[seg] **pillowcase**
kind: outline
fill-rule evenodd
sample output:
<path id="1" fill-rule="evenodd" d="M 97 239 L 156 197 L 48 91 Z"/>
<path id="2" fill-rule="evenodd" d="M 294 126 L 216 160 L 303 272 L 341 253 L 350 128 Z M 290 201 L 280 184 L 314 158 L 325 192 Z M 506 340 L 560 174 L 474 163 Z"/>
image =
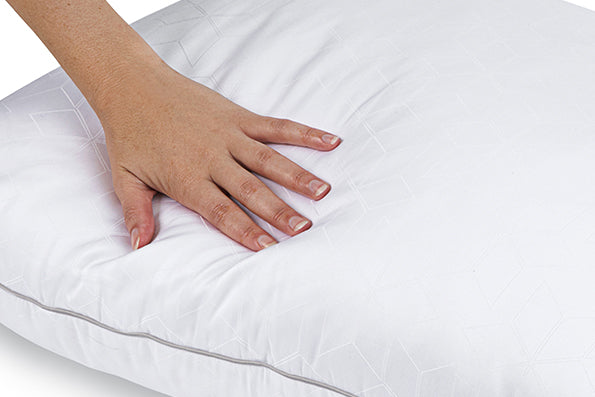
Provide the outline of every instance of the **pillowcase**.
<path id="1" fill-rule="evenodd" d="M 338 134 L 344 142 L 330 153 L 294 146 L 270 146 L 333 185 L 331 193 L 317 203 L 261 177 L 276 194 L 314 222 L 311 229 L 291 239 L 248 211 L 255 220 L 281 242 L 256 254 L 228 238 L 197 214 L 161 194 L 155 198 L 156 238 L 150 245 L 132 252 L 119 203 L 114 193 L 102 127 L 83 96 L 61 68 L 55 70 L 0 101 L 0 322 L 30 341 L 91 368 L 110 373 L 173 396 L 321 396 L 328 397 L 531 396 L 592 395 L 595 378 L 595 182 L 595 14 L 557 0 L 356 1 L 182 0 L 132 25 L 171 67 L 251 110 L 264 115 L 288 118 Z"/>

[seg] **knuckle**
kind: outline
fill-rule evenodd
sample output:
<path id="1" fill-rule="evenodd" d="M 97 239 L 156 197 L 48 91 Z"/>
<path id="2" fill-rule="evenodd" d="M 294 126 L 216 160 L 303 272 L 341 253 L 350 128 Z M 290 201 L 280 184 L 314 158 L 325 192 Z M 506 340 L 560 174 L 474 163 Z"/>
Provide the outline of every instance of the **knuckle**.
<path id="1" fill-rule="evenodd" d="M 271 118 L 270 123 L 271 127 L 274 131 L 283 133 L 287 132 L 290 127 L 292 122 L 288 119 L 282 118 Z"/>
<path id="2" fill-rule="evenodd" d="M 250 178 L 245 180 L 240 184 L 239 189 L 239 196 L 238 198 L 242 201 L 250 201 L 259 190 L 259 186 L 255 181 Z"/>
<path id="3" fill-rule="evenodd" d="M 273 216 L 272 218 L 274 222 L 279 223 L 285 218 L 286 218 L 287 213 L 291 211 L 289 207 L 282 206 L 274 211 Z"/>
<path id="4" fill-rule="evenodd" d="M 174 182 L 178 185 L 185 190 L 189 190 L 189 188 L 197 185 L 199 180 L 198 176 L 189 171 L 177 173 L 174 177 L 170 177 L 169 180 Z"/>
<path id="5" fill-rule="evenodd" d="M 261 116 L 255 114 L 247 110 L 242 108 L 240 112 L 237 115 L 237 124 L 240 128 L 240 130 L 244 131 L 251 130 L 253 126 L 257 125 L 261 118 Z"/>
<path id="6" fill-rule="evenodd" d="M 218 160 L 221 158 L 221 154 L 213 149 L 206 149 L 206 148 L 199 152 L 199 156 L 200 162 L 206 169 L 210 171 L 218 164 Z"/>
<path id="7" fill-rule="evenodd" d="M 209 211 L 209 215 L 210 217 L 216 225 L 224 225 L 229 215 L 231 210 L 231 206 L 229 204 L 220 202 L 211 207 Z"/>
<path id="8" fill-rule="evenodd" d="M 256 236 L 257 232 L 257 228 L 254 225 L 250 224 L 244 227 L 243 227 L 241 231 L 240 236 L 242 240 L 248 240 L 252 239 Z"/>
<path id="9" fill-rule="evenodd" d="M 136 208 L 134 207 L 123 207 L 123 213 L 125 221 L 132 222 L 134 222 L 138 217 L 138 212 Z"/>
<path id="10" fill-rule="evenodd" d="M 295 173 L 292 178 L 293 182 L 296 186 L 300 186 L 302 185 L 304 180 L 306 179 L 310 179 L 312 175 L 308 172 L 303 170 Z"/>
<path id="11" fill-rule="evenodd" d="M 310 140 L 319 136 L 319 132 L 315 128 L 309 127 L 304 131 L 303 136 L 306 141 Z"/>
<path id="12" fill-rule="evenodd" d="M 218 145 L 206 146 L 198 147 L 194 147 L 190 149 L 193 153 L 193 158 L 201 162 L 200 164 L 207 166 L 218 160 L 221 156 L 221 150 Z M 212 132 L 216 133 L 215 131 Z"/>
<path id="13" fill-rule="evenodd" d="M 271 149 L 267 147 L 263 147 L 265 148 L 258 149 L 255 155 L 256 160 L 260 166 L 264 166 L 268 164 L 272 158 L 273 154 Z"/>
<path id="14" fill-rule="evenodd" d="M 190 172 L 177 172 L 165 178 L 163 183 L 165 186 L 165 192 L 176 200 L 186 203 L 191 202 L 193 197 L 201 197 L 202 185 L 202 181 L 200 177 Z"/>

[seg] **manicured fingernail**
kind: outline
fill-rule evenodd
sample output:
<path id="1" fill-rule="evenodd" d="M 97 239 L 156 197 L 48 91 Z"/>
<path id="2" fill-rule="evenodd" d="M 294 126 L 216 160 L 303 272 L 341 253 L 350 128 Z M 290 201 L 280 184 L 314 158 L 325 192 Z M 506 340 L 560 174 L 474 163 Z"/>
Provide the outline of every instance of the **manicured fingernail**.
<path id="1" fill-rule="evenodd" d="M 130 234 L 131 236 L 131 244 L 133 248 L 133 250 L 137 250 L 139 246 L 140 242 L 140 237 L 139 232 L 137 228 L 133 228 Z"/>
<path id="2" fill-rule="evenodd" d="M 329 144 L 333 145 L 334 144 L 339 140 L 339 137 L 336 136 L 331 134 L 324 134 L 321 139 L 326 143 Z"/>
<path id="3" fill-rule="evenodd" d="M 266 248 L 277 243 L 274 239 L 267 235 L 261 235 L 257 240 L 259 244 L 262 248 Z"/>
<path id="4" fill-rule="evenodd" d="M 308 223 L 308 221 L 302 217 L 298 216 L 292 216 L 289 220 L 289 224 L 292 229 L 296 232 L 297 232 L 303 229 Z"/>
<path id="5" fill-rule="evenodd" d="M 315 197 L 319 197 L 321 195 L 331 187 L 328 184 L 318 180 L 314 179 L 309 184 L 309 186 Z"/>

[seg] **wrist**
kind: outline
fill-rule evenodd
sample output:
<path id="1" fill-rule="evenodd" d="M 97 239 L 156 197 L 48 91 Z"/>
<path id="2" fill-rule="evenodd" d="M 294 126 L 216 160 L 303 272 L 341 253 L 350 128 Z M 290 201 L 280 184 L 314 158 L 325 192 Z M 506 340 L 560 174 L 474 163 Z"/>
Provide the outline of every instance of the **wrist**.
<path id="1" fill-rule="evenodd" d="M 121 101 L 127 101 L 142 94 L 138 91 L 147 84 L 150 77 L 165 70 L 169 67 L 150 47 L 145 41 L 141 43 L 135 43 L 119 53 L 115 60 L 113 56 L 106 65 L 89 73 L 88 78 L 93 80 L 88 84 L 87 93 L 83 92 L 89 103 L 99 117 L 113 108 L 119 106 Z"/>

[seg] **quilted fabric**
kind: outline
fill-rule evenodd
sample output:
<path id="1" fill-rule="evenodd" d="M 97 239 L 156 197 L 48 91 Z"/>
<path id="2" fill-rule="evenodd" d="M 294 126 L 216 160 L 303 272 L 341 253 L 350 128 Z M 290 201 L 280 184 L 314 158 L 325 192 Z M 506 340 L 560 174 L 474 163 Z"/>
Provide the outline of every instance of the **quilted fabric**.
<path id="1" fill-rule="evenodd" d="M 172 396 L 428 397 L 447 396 L 593 396 L 595 392 L 595 98 L 595 14 L 557 0 L 302 0 L 182 0 L 132 25 L 173 68 L 257 113 L 291 119 L 336 133 L 344 140 L 337 150 L 327 153 L 285 145 L 271 146 L 332 184 L 332 193 L 317 203 L 263 178 L 274 192 L 313 221 L 313 228 L 291 239 L 253 215 L 281 243 L 255 254 L 229 239 L 198 215 L 163 195 L 155 198 L 156 241 L 133 253 L 113 188 L 102 128 L 87 102 L 60 68 L 0 101 L 0 322 L 37 344 L 90 367 L 123 377 Z"/>

